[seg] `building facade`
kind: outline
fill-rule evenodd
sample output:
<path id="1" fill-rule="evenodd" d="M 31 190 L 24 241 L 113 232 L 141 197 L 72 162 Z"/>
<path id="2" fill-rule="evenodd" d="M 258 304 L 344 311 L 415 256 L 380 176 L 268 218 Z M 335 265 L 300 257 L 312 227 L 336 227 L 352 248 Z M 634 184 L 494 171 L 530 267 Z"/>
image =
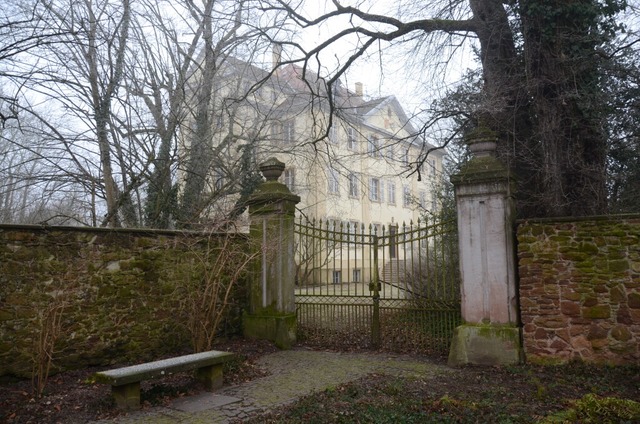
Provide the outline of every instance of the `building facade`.
<path id="1" fill-rule="evenodd" d="M 228 58 L 216 73 L 211 110 L 213 115 L 212 146 L 215 156 L 210 164 L 208 188 L 214 194 L 220 191 L 214 215 L 222 214 L 236 201 L 242 189 L 237 186 L 243 178 L 236 173 L 242 162 L 251 161 L 254 166 L 273 155 L 287 165 L 281 181 L 302 199 L 298 206 L 301 216 L 311 219 L 327 220 L 334 226 L 354 227 L 371 224 L 376 229 L 397 227 L 438 211 L 436 188 L 441 175 L 444 152 L 429 144 L 412 125 L 401 105 L 395 97 L 365 98 L 360 82 L 351 90 L 339 84 L 329 88 L 323 80 L 293 64 L 281 65 L 276 54 L 273 67 L 267 70 L 236 59 Z M 188 151 L 190 137 L 186 134 L 183 151 Z"/>

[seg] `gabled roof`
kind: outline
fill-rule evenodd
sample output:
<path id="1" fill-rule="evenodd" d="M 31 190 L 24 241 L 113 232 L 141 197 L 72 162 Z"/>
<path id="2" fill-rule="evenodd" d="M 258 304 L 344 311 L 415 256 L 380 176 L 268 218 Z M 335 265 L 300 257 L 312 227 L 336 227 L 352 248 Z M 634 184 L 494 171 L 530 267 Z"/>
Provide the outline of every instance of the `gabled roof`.
<path id="1" fill-rule="evenodd" d="M 312 71 L 306 70 L 296 64 L 289 64 L 278 66 L 273 69 L 267 70 L 235 57 L 227 55 L 218 65 L 223 77 L 237 77 L 252 85 L 262 82 L 275 91 L 285 95 L 279 103 L 269 105 L 270 111 L 283 116 L 293 113 L 298 113 L 305 110 L 313 99 L 314 107 L 328 110 L 328 92 L 325 80 Z M 387 107 L 391 107 L 394 114 L 398 117 L 402 127 L 410 134 L 415 134 L 416 131 L 396 97 L 392 95 L 377 98 L 367 99 L 350 90 L 339 81 L 332 86 L 332 94 L 336 115 L 348 122 L 367 125 L 393 135 L 390 131 L 375 126 L 370 121 L 374 116 L 384 113 Z M 414 140 L 410 143 L 421 142 L 420 140 Z"/>

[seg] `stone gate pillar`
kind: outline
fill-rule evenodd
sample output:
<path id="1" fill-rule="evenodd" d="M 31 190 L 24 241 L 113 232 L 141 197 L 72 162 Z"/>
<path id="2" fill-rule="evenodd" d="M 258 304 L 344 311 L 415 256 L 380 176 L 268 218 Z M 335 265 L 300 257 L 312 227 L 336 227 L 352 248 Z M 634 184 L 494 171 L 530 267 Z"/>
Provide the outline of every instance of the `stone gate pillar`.
<path id="1" fill-rule="evenodd" d="M 294 219 L 295 205 L 300 201 L 300 197 L 292 194 L 286 186 L 277 181 L 286 166 L 275 158 L 270 158 L 259 166 L 266 179 L 249 198 L 250 234 L 252 245 L 260 250 L 259 258 L 255 263 L 249 287 L 249 306 L 243 317 L 243 330 L 245 337 L 271 340 L 282 349 L 290 348 L 295 341 L 296 335 L 296 323 L 294 289 L 295 272 L 294 249 Z"/>
<path id="2" fill-rule="evenodd" d="M 457 210 L 461 280 L 461 310 L 464 324 L 456 328 L 449 355 L 449 365 L 478 364 L 490 365 L 519 363 L 523 360 L 521 344 L 521 335 L 518 321 L 513 226 L 514 215 L 512 179 L 508 170 L 495 156 L 496 142 L 495 134 L 482 128 L 473 132 L 467 140 L 473 158 L 451 180 L 455 187 Z"/>

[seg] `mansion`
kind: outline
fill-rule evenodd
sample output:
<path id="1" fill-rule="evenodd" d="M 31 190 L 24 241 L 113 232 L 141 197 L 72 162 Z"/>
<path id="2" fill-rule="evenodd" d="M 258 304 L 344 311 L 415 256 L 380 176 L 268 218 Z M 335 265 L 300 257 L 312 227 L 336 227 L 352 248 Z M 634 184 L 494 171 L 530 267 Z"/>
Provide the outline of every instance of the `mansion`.
<path id="1" fill-rule="evenodd" d="M 256 165 L 270 157 L 275 157 L 287 166 L 280 180 L 295 194 L 300 195 L 299 214 L 309 219 L 318 219 L 349 226 L 372 225 L 377 229 L 393 227 L 414 221 L 437 210 L 436 186 L 442 174 L 442 160 L 445 152 L 429 144 L 411 123 L 401 105 L 394 96 L 366 98 L 362 83 L 355 83 L 353 90 L 336 83 L 329 89 L 322 79 L 294 64 L 280 64 L 280 55 L 276 51 L 272 68 L 267 70 L 237 59 L 227 58 L 216 73 L 211 110 L 214 115 L 213 146 L 216 156 L 212 162 L 210 188 L 212 192 L 233 188 L 239 178 L 233 174 L 242 154 L 247 154 Z M 233 203 L 233 195 L 219 197 L 216 213 L 221 213 Z"/>

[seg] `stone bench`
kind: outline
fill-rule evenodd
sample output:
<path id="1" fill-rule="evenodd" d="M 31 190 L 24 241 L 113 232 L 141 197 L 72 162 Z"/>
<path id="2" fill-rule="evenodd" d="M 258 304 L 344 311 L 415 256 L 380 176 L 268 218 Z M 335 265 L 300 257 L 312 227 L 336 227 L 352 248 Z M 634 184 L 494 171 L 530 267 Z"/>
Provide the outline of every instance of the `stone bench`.
<path id="1" fill-rule="evenodd" d="M 93 379 L 99 383 L 112 384 L 112 393 L 119 409 L 136 409 L 140 407 L 140 381 L 147 380 L 169 375 L 178 372 L 196 369 L 196 378 L 205 385 L 206 390 L 211 391 L 222 386 L 223 382 L 222 372 L 224 363 L 234 358 L 233 353 L 218 351 L 209 351 L 198 353 L 120 368 L 96 373 Z"/>

